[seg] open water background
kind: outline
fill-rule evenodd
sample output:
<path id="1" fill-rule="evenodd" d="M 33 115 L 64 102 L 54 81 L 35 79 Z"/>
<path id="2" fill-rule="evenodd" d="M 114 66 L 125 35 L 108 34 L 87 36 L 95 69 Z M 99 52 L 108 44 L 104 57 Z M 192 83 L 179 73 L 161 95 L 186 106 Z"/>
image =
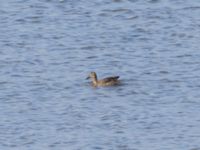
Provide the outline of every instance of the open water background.
<path id="1" fill-rule="evenodd" d="M 9 0 L 0 0 L 0 150 L 7 150 L 130 150 L 200 150 L 200 1 L 196 0 L 89 0 Z M 92 88 L 85 79 L 90 71 L 96 71 L 100 79 L 110 75 L 120 75 L 122 85 L 116 87 Z"/>

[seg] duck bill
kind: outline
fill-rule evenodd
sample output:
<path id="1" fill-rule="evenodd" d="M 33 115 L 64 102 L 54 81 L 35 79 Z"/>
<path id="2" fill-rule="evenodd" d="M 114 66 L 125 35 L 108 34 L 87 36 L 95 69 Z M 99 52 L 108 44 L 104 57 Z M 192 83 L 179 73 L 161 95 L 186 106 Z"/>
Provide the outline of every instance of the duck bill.
<path id="1" fill-rule="evenodd" d="M 91 77 L 89 76 L 85 79 L 87 80 Z"/>

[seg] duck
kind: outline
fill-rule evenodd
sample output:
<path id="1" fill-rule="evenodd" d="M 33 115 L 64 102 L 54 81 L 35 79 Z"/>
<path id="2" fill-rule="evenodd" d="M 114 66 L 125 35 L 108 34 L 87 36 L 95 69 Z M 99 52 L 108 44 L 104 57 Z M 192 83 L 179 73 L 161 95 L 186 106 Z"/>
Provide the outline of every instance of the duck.
<path id="1" fill-rule="evenodd" d="M 96 72 L 90 72 L 89 76 L 85 79 L 91 79 L 92 81 L 92 86 L 96 87 L 109 86 L 113 86 L 118 84 L 119 82 L 119 76 L 113 76 L 109 77 L 99 80 L 98 80 Z"/>

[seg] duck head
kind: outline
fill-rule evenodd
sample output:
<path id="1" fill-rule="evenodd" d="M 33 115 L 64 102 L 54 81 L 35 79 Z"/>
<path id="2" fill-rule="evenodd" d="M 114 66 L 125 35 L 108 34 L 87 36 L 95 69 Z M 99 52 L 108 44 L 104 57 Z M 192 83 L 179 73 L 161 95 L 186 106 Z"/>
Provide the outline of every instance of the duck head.
<path id="1" fill-rule="evenodd" d="M 90 72 L 89 76 L 85 79 L 95 79 L 96 81 L 97 77 L 97 76 L 95 72 Z"/>

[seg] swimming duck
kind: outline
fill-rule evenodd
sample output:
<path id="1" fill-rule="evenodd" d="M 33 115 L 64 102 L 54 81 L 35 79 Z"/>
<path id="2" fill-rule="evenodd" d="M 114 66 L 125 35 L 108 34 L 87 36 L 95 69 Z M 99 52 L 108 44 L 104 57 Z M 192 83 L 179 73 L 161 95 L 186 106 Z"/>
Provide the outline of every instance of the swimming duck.
<path id="1" fill-rule="evenodd" d="M 118 81 L 119 76 L 116 76 L 108 77 L 100 80 L 99 81 L 95 72 L 91 72 L 87 78 L 87 79 L 91 79 L 92 80 L 92 84 L 94 87 L 101 86 L 111 86 L 115 85 L 119 83 L 119 79 Z"/>

